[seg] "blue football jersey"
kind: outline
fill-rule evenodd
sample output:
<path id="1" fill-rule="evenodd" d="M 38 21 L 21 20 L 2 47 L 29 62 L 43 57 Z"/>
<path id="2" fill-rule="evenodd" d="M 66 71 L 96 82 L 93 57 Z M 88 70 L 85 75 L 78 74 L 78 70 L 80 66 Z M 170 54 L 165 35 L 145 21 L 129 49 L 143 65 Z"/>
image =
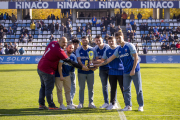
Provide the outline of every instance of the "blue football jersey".
<path id="1" fill-rule="evenodd" d="M 108 64 L 109 66 L 109 75 L 123 75 L 123 72 L 124 68 L 121 60 L 117 57 L 118 58 L 116 58 Z M 107 48 L 104 53 L 102 58 L 105 59 L 107 59 L 112 56 L 118 47 L 114 48 L 116 49 Z"/>
<path id="2" fill-rule="evenodd" d="M 89 51 L 93 51 L 94 56 L 93 56 L 95 60 L 96 56 L 96 55 L 93 48 L 94 47 L 88 46 L 88 49 L 86 50 L 84 50 L 82 46 L 81 46 L 77 48 L 76 52 L 76 56 L 77 58 L 80 57 L 81 59 L 82 64 L 86 65 L 85 64 L 85 61 L 88 61 L 89 64 L 89 57 L 88 53 Z M 91 70 L 88 71 L 85 71 L 78 69 L 78 73 L 86 74 L 90 74 L 95 72 Z"/>
<path id="3" fill-rule="evenodd" d="M 122 60 L 124 68 L 124 73 L 126 74 L 130 74 L 131 71 L 133 67 L 134 62 L 134 58 L 132 54 L 138 53 L 137 52 L 135 47 L 132 43 L 128 43 L 126 42 L 124 46 L 124 47 L 119 46 L 115 52 L 114 53 L 115 56 L 118 57 Z M 138 72 L 140 70 L 140 66 L 138 61 L 136 68 L 135 67 L 135 72 Z"/>
<path id="4" fill-rule="evenodd" d="M 101 50 L 97 44 L 94 48 L 96 56 L 97 57 L 100 59 L 101 59 L 106 49 L 110 47 L 109 46 L 108 44 L 104 44 L 104 46 Z M 100 70 L 109 70 L 109 68 L 108 63 L 107 65 L 102 66 L 101 65 Z"/>
<path id="5" fill-rule="evenodd" d="M 69 76 L 69 72 L 73 72 L 74 71 L 74 67 L 69 65 L 69 64 L 61 60 L 59 62 L 63 63 L 62 67 L 62 71 L 63 77 Z M 77 59 L 75 55 L 73 54 L 71 54 L 69 58 L 73 61 L 77 63 Z M 58 71 L 58 69 L 55 74 L 55 77 L 60 77 L 60 75 Z"/>

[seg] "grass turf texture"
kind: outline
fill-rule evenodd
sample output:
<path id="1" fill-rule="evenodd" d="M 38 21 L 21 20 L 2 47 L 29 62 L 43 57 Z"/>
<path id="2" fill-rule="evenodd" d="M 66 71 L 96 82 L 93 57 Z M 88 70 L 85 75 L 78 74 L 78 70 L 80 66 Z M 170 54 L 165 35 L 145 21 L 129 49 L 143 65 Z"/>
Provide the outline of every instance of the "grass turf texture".
<path id="1" fill-rule="evenodd" d="M 83 119 L 92 119 L 90 120 L 99 119 L 104 119 L 102 120 L 111 119 L 120 119 L 119 114 L 117 110 L 108 111 L 104 109 L 99 109 L 100 106 L 104 103 L 101 84 L 99 76 L 98 70 L 95 71 L 94 98 L 94 102 L 97 108 L 97 109 L 88 109 L 88 91 L 86 85 L 85 92 L 85 97 L 84 108 L 79 110 L 78 109 L 74 110 L 52 111 L 45 110 L 40 112 L 38 109 L 38 100 L 40 85 L 40 80 L 38 75 L 36 71 L 37 65 L 29 64 L 31 65 L 0 65 L 0 92 L 0 119 L 48 119 Z M 134 85 L 132 83 L 132 95 L 133 111 L 124 112 L 127 119 L 132 120 L 136 120 L 143 119 L 147 120 L 162 119 L 180 119 L 180 93 L 179 95 L 180 87 L 180 64 L 141 64 L 141 70 L 143 90 L 144 100 L 144 112 L 137 112 L 138 107 Z M 122 108 L 124 107 L 124 103 L 122 97 L 119 86 L 118 87 L 117 99 Z M 76 84 L 76 92 L 74 100 L 74 104 L 78 104 L 79 88 L 77 79 Z M 53 92 L 53 96 L 56 106 L 60 106 L 57 101 L 56 87 Z M 64 104 L 66 105 L 65 97 L 64 99 Z M 64 91 L 63 94 L 64 97 Z"/>

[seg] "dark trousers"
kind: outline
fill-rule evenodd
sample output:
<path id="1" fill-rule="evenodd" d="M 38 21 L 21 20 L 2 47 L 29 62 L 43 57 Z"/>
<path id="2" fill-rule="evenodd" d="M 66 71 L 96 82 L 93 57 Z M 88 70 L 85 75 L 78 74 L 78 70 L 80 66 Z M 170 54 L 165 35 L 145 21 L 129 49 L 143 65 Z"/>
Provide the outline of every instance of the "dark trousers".
<path id="1" fill-rule="evenodd" d="M 35 33 L 35 29 L 32 29 L 31 32 L 32 35 L 36 34 Z"/>
<path id="2" fill-rule="evenodd" d="M 53 97 L 52 92 L 54 87 L 55 81 L 55 75 L 48 74 L 43 72 L 38 69 L 37 70 L 37 71 L 39 75 L 41 83 L 41 87 L 39 93 L 39 104 L 41 105 L 45 105 L 45 95 L 47 100 L 47 101 L 49 105 L 49 107 L 55 107 L 55 105 L 53 101 Z"/>
<path id="3" fill-rule="evenodd" d="M 117 80 L 118 82 L 123 96 L 123 75 L 109 75 L 109 81 L 111 88 L 111 92 L 110 90 L 111 96 L 111 100 L 110 101 L 112 104 L 113 106 L 115 103 L 116 92 L 117 86 Z M 124 99 L 124 96 L 123 97 Z"/>
<path id="4" fill-rule="evenodd" d="M 93 23 L 93 27 L 96 27 L 96 23 Z"/>
<path id="5" fill-rule="evenodd" d="M 123 19 L 123 25 L 126 25 L 126 19 Z"/>

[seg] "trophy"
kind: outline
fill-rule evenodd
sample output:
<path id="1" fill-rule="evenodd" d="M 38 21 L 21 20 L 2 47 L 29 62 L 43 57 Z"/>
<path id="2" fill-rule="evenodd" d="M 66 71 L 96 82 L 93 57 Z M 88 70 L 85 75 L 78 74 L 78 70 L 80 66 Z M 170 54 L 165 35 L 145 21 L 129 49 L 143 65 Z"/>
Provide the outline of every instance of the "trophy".
<path id="1" fill-rule="evenodd" d="M 88 53 L 89 59 L 89 68 L 94 68 L 94 66 L 92 62 L 92 61 L 94 57 L 94 52 L 93 51 L 89 51 Z"/>

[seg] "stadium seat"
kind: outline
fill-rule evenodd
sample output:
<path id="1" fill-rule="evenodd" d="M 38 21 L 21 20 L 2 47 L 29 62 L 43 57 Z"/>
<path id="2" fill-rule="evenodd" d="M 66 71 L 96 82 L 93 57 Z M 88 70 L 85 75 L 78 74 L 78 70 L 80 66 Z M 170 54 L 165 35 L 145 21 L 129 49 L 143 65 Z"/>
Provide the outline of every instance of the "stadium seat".
<path id="1" fill-rule="evenodd" d="M 96 31 L 92 31 L 92 34 L 96 34 Z"/>
<path id="2" fill-rule="evenodd" d="M 97 30 L 101 30 L 101 28 L 99 27 L 97 27 Z"/>
<path id="3" fill-rule="evenodd" d="M 165 26 L 165 23 L 161 23 L 161 26 Z"/>
<path id="4" fill-rule="evenodd" d="M 151 19 L 150 21 L 148 18 L 147 23 L 151 23 Z"/>
<path id="5" fill-rule="evenodd" d="M 145 34 L 149 34 L 149 31 L 145 31 Z"/>
<path id="6" fill-rule="evenodd" d="M 139 21 L 138 20 L 134 20 L 134 22 L 138 23 Z"/>
<path id="7" fill-rule="evenodd" d="M 155 19 L 152 19 L 152 22 L 156 22 Z"/>
<path id="8" fill-rule="evenodd" d="M 152 23 L 152 26 L 157 26 L 156 23 Z"/>
<path id="9" fill-rule="evenodd" d="M 78 22 L 83 23 L 84 23 L 84 20 L 82 19 Z"/>
<path id="10" fill-rule="evenodd" d="M 136 34 L 140 34 L 140 31 L 136 31 Z"/>
<path id="11" fill-rule="evenodd" d="M 161 21 L 158 19 L 155 20 L 157 24 L 159 22 Z"/>
<path id="12" fill-rule="evenodd" d="M 139 23 L 142 23 L 144 21 L 140 20 L 139 19 Z"/>
<path id="13" fill-rule="evenodd" d="M 169 25 L 169 23 L 165 23 L 165 26 L 168 27 Z"/>
<path id="14" fill-rule="evenodd" d="M 86 20 L 83 22 L 88 23 L 88 19 L 84 19 Z"/>
<path id="15" fill-rule="evenodd" d="M 159 53 L 155 50 L 154 52 L 153 50 L 153 54 L 157 54 Z"/>
<path id="16" fill-rule="evenodd" d="M 101 34 L 101 31 L 97 31 L 97 34 Z"/>
<path id="17" fill-rule="evenodd" d="M 140 33 L 141 35 L 145 33 L 144 31 L 140 31 Z"/>
<path id="18" fill-rule="evenodd" d="M 96 27 L 92 27 L 92 30 L 96 30 Z"/>
<path id="19" fill-rule="evenodd" d="M 77 18 L 76 21 L 76 23 L 79 23 L 80 22 Z"/>
<path id="20" fill-rule="evenodd" d="M 126 23 L 130 23 L 130 20 L 128 19 L 126 19 Z"/>
<path id="21" fill-rule="evenodd" d="M 155 25 L 159 26 L 162 24 L 158 23 Z"/>

